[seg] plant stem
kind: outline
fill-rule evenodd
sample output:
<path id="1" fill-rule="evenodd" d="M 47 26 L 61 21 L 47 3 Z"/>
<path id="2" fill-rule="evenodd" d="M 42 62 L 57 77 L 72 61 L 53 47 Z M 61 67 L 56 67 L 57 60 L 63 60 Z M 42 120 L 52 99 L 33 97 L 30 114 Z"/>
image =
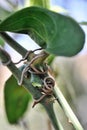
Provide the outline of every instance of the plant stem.
<path id="1" fill-rule="evenodd" d="M 38 6 L 43 7 L 49 9 L 50 7 L 50 0 L 30 0 L 30 6 Z"/>
<path id="2" fill-rule="evenodd" d="M 9 69 L 13 74 L 18 81 L 20 80 L 21 76 L 21 72 L 15 65 L 11 60 L 10 56 L 9 55 L 5 50 L 0 47 L 0 57 L 1 61 L 5 64 L 8 63 L 10 64 L 7 64 L 7 66 Z M 52 121 L 53 127 L 54 125 L 55 130 L 63 130 L 62 126 L 59 121 L 57 121 L 53 108 L 53 104 L 51 102 L 47 104 L 46 103 L 48 97 L 45 97 L 41 102 L 42 106 L 43 105 L 47 112 L 49 116 L 51 121 Z M 41 92 L 35 87 L 33 87 L 29 79 L 28 79 L 24 77 L 23 81 L 23 85 L 30 93 L 31 91 L 31 93 L 35 99 L 39 99 L 41 96 Z M 9 61 L 11 62 L 8 62 Z"/>
<path id="3" fill-rule="evenodd" d="M 87 26 L 87 22 L 85 21 L 79 22 L 80 26 L 81 25 Z"/>
<path id="4" fill-rule="evenodd" d="M 10 55 L 3 48 L 0 47 L 0 58 L 3 64 L 5 64 L 15 77 L 17 79 L 18 82 L 20 79 L 21 78 L 21 70 L 20 70 L 15 66 L 15 64 L 11 61 Z M 25 86 L 33 94 L 34 97 L 39 98 L 41 95 L 40 92 L 35 87 L 32 87 L 32 84 L 31 84 L 29 79 L 27 79 L 24 77 L 24 80 L 23 80 L 23 86 Z M 8 65 L 7 63 L 9 63 Z M 39 94 L 37 95 L 37 93 Z M 9 61 L 10 61 L 10 62 Z M 39 97 L 38 96 L 39 96 Z"/>
<path id="5" fill-rule="evenodd" d="M 49 115 L 51 121 L 55 129 L 56 130 L 64 130 L 59 120 L 57 119 L 56 118 L 53 107 L 53 103 L 52 102 L 48 102 L 50 103 L 46 105 L 46 102 L 45 105 L 43 101 L 42 104 L 46 110 L 48 115 Z"/>
<path id="6" fill-rule="evenodd" d="M 59 100 L 58 104 L 59 102 L 64 112 L 70 121 L 73 125 L 76 130 L 84 130 L 77 118 L 70 107 L 63 95 L 59 88 L 56 86 L 55 87 L 55 97 L 58 98 L 58 102 Z"/>
<path id="7" fill-rule="evenodd" d="M 0 32 L 0 34 L 5 41 L 14 49 L 23 56 L 25 56 L 25 55 L 27 51 L 24 47 L 23 47 L 17 42 L 6 33 L 4 32 Z"/>

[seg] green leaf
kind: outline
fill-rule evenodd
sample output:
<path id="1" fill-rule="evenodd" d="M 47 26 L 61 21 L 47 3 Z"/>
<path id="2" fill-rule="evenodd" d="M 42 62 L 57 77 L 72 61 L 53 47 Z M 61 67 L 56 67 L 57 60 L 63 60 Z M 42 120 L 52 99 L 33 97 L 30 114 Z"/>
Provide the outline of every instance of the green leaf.
<path id="1" fill-rule="evenodd" d="M 42 87 L 42 83 L 41 78 L 37 75 L 32 73 L 31 76 L 31 82 L 34 87 L 42 88 L 40 87 Z"/>
<path id="2" fill-rule="evenodd" d="M 83 47 L 85 39 L 85 35 L 83 31 L 77 22 L 71 18 L 67 16 L 62 15 L 48 10 L 43 8 L 37 7 L 30 7 L 23 9 L 15 13 L 3 21 L 0 25 L 0 31 L 7 31 L 23 33 L 29 33 L 32 38 L 43 48 L 45 48 L 47 52 L 57 55 L 66 56 L 72 56 L 78 53 Z"/>
<path id="3" fill-rule="evenodd" d="M 5 102 L 5 106 L 7 117 L 9 122 L 13 124 L 13 123 L 17 123 L 19 119 L 20 118 L 22 117 L 27 108 L 29 100 L 30 102 L 31 100 L 31 95 L 26 91 L 24 87 L 20 86 L 19 87 L 16 80 L 13 76 L 13 75 L 6 81 L 5 85 L 4 94 Z"/>

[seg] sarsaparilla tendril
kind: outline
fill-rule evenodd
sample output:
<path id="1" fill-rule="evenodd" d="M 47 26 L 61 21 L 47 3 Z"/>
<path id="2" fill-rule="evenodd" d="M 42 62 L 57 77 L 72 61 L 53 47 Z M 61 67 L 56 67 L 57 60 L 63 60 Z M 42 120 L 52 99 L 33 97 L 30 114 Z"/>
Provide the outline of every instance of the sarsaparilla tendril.
<path id="1" fill-rule="evenodd" d="M 50 75 L 49 66 L 48 66 L 46 62 L 45 64 L 45 60 L 48 56 L 48 53 L 47 53 L 42 50 L 40 53 L 36 54 L 34 52 L 38 50 L 41 50 L 41 48 L 39 49 L 35 49 L 37 50 L 27 52 L 24 58 L 19 61 L 20 62 L 18 62 L 14 64 L 18 64 L 22 61 L 26 61 L 25 60 L 27 61 L 23 63 L 26 65 L 22 72 L 21 77 L 21 78 L 18 84 L 21 85 L 22 85 L 23 80 L 24 76 L 28 78 L 29 77 L 25 75 L 33 75 L 31 74 L 36 75 L 40 78 L 41 82 L 42 80 L 41 88 L 39 88 L 40 91 L 42 96 L 38 99 L 35 99 L 34 103 L 32 107 L 33 107 L 37 104 L 42 101 L 44 97 L 49 96 L 53 96 L 53 92 L 55 84 L 55 82 L 54 78 Z M 37 87 L 38 89 L 38 86 Z"/>
<path id="2" fill-rule="evenodd" d="M 41 101 L 42 101 L 44 97 L 49 96 L 53 96 L 53 92 L 55 84 L 55 81 L 52 77 L 48 76 L 43 79 L 43 84 L 41 90 L 40 88 L 42 95 L 39 99 L 35 100 L 32 107 L 33 107 Z M 56 99 L 51 100 L 53 99 L 49 100 L 52 101 Z M 48 102 L 47 100 L 46 104 Z"/>
<path id="3" fill-rule="evenodd" d="M 27 72 L 28 74 L 31 73 L 33 73 L 38 75 L 39 74 L 43 74 L 47 73 L 48 70 L 47 65 L 45 62 L 43 65 L 44 60 L 48 57 L 49 54 L 44 51 L 42 51 L 38 54 L 35 54 L 34 52 L 42 49 L 40 48 L 38 49 L 37 49 L 33 51 L 31 51 L 31 50 L 27 52 L 25 56 L 19 61 L 13 64 L 18 64 L 22 61 L 24 61 L 25 66 L 26 65 L 22 72 L 21 78 L 19 82 L 17 83 L 20 85 L 22 85 L 24 75 L 25 77 Z"/>

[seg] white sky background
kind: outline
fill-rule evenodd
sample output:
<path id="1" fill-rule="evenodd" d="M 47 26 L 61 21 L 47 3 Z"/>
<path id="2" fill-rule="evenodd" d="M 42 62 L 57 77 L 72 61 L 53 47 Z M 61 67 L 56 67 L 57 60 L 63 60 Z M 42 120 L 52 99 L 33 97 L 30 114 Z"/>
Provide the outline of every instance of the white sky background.
<path id="1" fill-rule="evenodd" d="M 86 12 L 87 8 L 87 1 L 85 0 L 51 0 L 51 5 L 53 6 L 57 6 L 57 5 L 62 7 L 66 9 L 68 11 L 69 15 L 76 19 L 78 22 L 85 21 L 87 21 L 87 16 Z M 29 50 L 33 50 L 37 48 L 38 46 L 34 43 L 35 42 L 28 37 L 30 36 L 23 35 L 25 36 L 21 35 L 19 36 L 15 36 L 15 38 L 17 41 L 18 42 L 27 49 Z M 13 51 L 6 43 L 5 49 L 6 47 L 6 51 L 7 49 L 11 55 L 13 55 L 12 57 L 14 61 L 16 58 L 16 62 L 18 59 L 19 61 L 20 55 L 17 54 L 17 56 L 18 57 L 14 58 L 16 55 L 15 51 Z M 83 49 L 80 54 L 82 54 L 87 53 L 87 39 L 85 42 L 85 45 Z M 6 8 L 6 5 L 4 1 L 5 0 L 0 0 L 0 5 L 4 5 Z M 86 26 L 82 26 L 82 28 L 84 29 L 86 36 L 87 34 L 87 28 Z M 16 0 L 15 0 L 16 2 L 18 1 Z M 7 6 L 8 8 L 8 5 Z"/>

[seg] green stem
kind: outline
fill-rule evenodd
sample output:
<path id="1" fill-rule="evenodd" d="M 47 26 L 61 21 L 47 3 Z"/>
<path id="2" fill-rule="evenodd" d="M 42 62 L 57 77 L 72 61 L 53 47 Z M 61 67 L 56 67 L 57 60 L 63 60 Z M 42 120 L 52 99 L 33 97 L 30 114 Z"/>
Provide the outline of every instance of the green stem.
<path id="1" fill-rule="evenodd" d="M 48 115 L 49 115 L 51 121 L 55 129 L 56 130 L 64 130 L 59 120 L 56 118 L 53 107 L 53 103 L 52 102 L 48 102 L 50 103 L 46 105 L 46 102 L 45 104 L 43 103 L 42 103 L 44 106 L 46 110 Z"/>
<path id="2" fill-rule="evenodd" d="M 0 58 L 3 64 L 5 64 L 15 77 L 17 80 L 18 82 L 20 80 L 21 76 L 21 72 L 15 65 L 11 60 L 10 56 L 9 55 L 5 50 L 0 47 Z M 26 79 L 24 76 L 23 81 L 23 86 L 25 86 L 25 88 L 29 90 L 35 98 L 39 98 L 41 95 L 41 93 L 34 87 L 32 87 L 32 84 L 31 84 L 29 79 Z M 9 61 L 10 61 L 10 62 L 9 63 Z M 7 65 L 7 63 L 8 63 L 8 64 Z M 38 94 L 37 95 L 37 93 L 38 93 Z"/>
<path id="3" fill-rule="evenodd" d="M 0 58 L 2 62 L 6 65 L 6 63 L 10 63 L 8 64 L 7 65 L 7 66 L 9 69 L 13 74 L 18 81 L 20 80 L 21 76 L 21 72 L 15 65 L 11 60 L 11 58 L 7 52 L 0 47 Z M 62 126 L 59 121 L 57 121 L 53 108 L 53 104 L 51 102 L 47 104 L 46 103 L 46 102 L 48 98 L 49 97 L 45 97 L 41 102 L 41 103 L 45 108 L 50 118 L 55 129 L 56 130 L 63 130 Z M 40 91 L 35 87 L 33 87 L 29 79 L 26 79 L 24 76 L 23 81 L 23 86 L 32 94 L 35 99 L 38 99 L 42 96 Z M 11 62 L 8 62 L 9 61 Z"/>
<path id="4" fill-rule="evenodd" d="M 30 0 L 30 6 L 38 6 L 43 7 L 49 9 L 50 7 L 50 0 Z"/>
<path id="5" fill-rule="evenodd" d="M 9 54 L 5 51 L 4 51 L 2 47 L 0 45 L 0 58 L 3 64 L 6 65 L 10 64 L 11 60 L 11 58 Z"/>
<path id="6" fill-rule="evenodd" d="M 81 25 L 87 26 L 87 22 L 85 21 L 79 22 L 80 26 Z"/>
<path id="7" fill-rule="evenodd" d="M 27 51 L 24 47 L 23 47 L 17 42 L 6 33 L 4 32 L 0 32 L 1 37 L 14 49 L 23 56 L 25 56 L 25 55 Z"/>
<path id="8" fill-rule="evenodd" d="M 76 130 L 84 130 L 77 118 L 72 110 L 67 102 L 59 88 L 56 86 L 55 87 L 55 91 L 56 99 L 57 97 L 59 102 L 57 103 L 61 103 L 60 104 L 64 112 L 70 121 L 73 125 Z"/>

